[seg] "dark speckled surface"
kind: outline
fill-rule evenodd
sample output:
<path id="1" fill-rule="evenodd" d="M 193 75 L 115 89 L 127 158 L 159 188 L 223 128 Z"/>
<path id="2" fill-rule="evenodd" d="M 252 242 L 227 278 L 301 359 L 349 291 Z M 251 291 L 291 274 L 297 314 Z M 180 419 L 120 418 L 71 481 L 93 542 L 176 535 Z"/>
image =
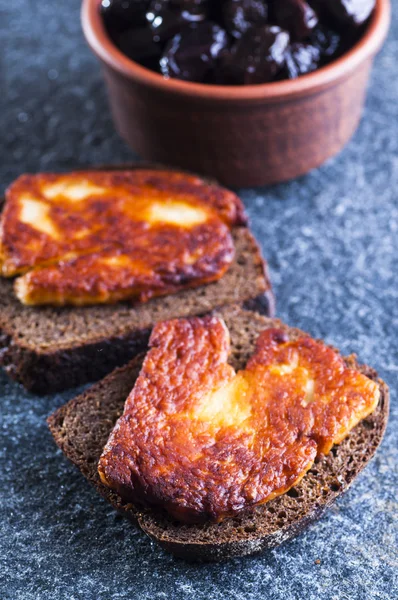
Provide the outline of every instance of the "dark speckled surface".
<path id="1" fill-rule="evenodd" d="M 263 556 L 210 566 L 189 566 L 165 554 L 111 510 L 55 448 L 45 425 L 45 416 L 75 393 L 42 398 L 33 397 L 0 374 L 1 416 L 0 464 L 1 468 L 0 597 L 5 600 L 100 600 L 221 599 L 392 600 L 398 597 L 397 505 L 397 415 L 396 392 L 398 373 L 398 40 L 397 16 L 387 44 L 377 61 L 362 123 L 352 142 L 340 156 L 301 180 L 269 189 L 241 191 L 271 269 L 281 318 L 333 343 L 345 352 L 356 351 L 361 360 L 374 365 L 392 389 L 392 413 L 386 437 L 378 455 L 352 488 L 321 521 L 299 538 Z M 76 165 L 115 162 L 131 159 L 131 154 L 113 130 L 98 66 L 82 39 L 78 18 L 79 1 L 0 0 L 1 72 L 1 184 L 4 188 L 19 172 L 71 168 Z"/>

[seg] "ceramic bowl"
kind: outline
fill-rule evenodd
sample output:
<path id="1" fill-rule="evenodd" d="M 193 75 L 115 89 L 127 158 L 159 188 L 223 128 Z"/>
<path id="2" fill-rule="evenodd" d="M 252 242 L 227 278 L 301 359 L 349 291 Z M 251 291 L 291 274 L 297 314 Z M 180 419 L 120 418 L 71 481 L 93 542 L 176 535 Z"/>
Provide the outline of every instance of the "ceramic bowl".
<path id="1" fill-rule="evenodd" d="M 303 175 L 340 151 L 355 131 L 360 119 L 373 60 L 386 36 L 390 20 L 390 0 L 378 0 L 375 11 L 364 35 L 352 49 L 329 65 L 297 79 L 247 86 L 224 86 L 200 84 L 168 79 L 137 64 L 121 53 L 107 36 L 99 11 L 100 0 L 83 0 L 82 9 L 83 30 L 90 47 L 101 61 L 108 90 L 111 108 L 117 130 L 135 152 L 146 160 L 158 162 L 211 176 L 228 186 L 257 186 L 279 182 Z"/>

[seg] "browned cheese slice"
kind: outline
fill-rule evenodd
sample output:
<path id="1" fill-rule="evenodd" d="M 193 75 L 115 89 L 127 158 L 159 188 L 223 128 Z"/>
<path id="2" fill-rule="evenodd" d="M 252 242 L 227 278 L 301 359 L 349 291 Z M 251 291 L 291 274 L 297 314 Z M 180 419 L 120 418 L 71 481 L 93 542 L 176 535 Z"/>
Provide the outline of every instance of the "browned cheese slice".
<path id="1" fill-rule="evenodd" d="M 21 176 L 7 191 L 0 232 L 0 268 L 3 276 L 19 276 L 15 282 L 15 292 L 21 302 L 30 305 L 83 305 L 131 300 L 140 301 L 218 280 L 230 266 L 234 256 L 231 227 L 246 223 L 242 205 L 235 194 L 215 185 L 208 184 L 197 177 L 176 172 L 144 170 L 79 172 L 60 175 L 46 174 Z"/>
<path id="2" fill-rule="evenodd" d="M 104 484 L 116 490 L 124 500 L 163 507 L 177 520 L 188 522 L 220 521 L 283 494 L 300 481 L 316 458 L 328 453 L 334 444 L 340 443 L 353 427 L 376 408 L 379 398 L 378 384 L 346 365 L 342 357 L 328 346 L 307 336 L 291 341 L 281 329 L 266 329 L 259 337 L 255 351 L 244 370 L 237 372 L 227 363 L 229 352 L 229 335 L 223 320 L 209 317 L 166 321 L 155 326 L 150 341 L 150 346 L 134 388 L 126 401 L 124 412 L 113 430 L 99 463 L 99 473 Z"/>

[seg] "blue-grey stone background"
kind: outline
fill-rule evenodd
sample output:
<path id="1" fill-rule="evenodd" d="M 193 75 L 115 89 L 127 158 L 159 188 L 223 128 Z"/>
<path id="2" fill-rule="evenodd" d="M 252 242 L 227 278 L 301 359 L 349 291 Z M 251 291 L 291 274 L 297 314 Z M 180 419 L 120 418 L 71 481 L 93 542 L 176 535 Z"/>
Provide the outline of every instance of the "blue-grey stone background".
<path id="1" fill-rule="evenodd" d="M 297 539 L 259 557 L 235 560 L 221 565 L 192 566 L 173 559 L 113 512 L 55 447 L 45 424 L 45 417 L 75 393 L 37 398 L 0 374 L 1 415 L 0 470 L 1 505 L 0 598 L 10 600 L 128 600 L 192 599 L 277 600 L 392 600 L 398 598 L 397 503 L 397 411 L 396 395 L 398 370 L 398 9 L 386 46 L 376 61 L 362 124 L 350 144 L 337 158 L 300 180 L 266 189 L 249 189 L 240 191 L 269 264 L 278 302 L 278 313 L 283 319 L 331 342 L 347 353 L 356 351 L 361 360 L 374 366 L 392 388 L 392 407 L 389 427 L 380 451 L 353 487 L 318 523 Z M 3 188 L 23 171 L 62 170 L 80 165 L 124 161 L 133 156 L 114 131 L 98 64 L 84 43 L 79 23 L 79 0 L 0 0 L 1 81 L 0 100 L 0 175 Z"/>

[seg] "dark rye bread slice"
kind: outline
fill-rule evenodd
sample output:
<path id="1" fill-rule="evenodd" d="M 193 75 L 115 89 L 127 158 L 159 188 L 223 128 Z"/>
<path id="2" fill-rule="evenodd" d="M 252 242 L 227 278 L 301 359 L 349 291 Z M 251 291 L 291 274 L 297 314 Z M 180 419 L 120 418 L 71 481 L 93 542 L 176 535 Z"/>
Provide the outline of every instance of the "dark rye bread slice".
<path id="1" fill-rule="evenodd" d="M 246 227 L 235 227 L 233 232 L 236 254 L 233 264 L 224 276 L 217 282 L 152 300 L 147 303 L 134 306 L 125 302 L 112 306 L 72 307 L 25 307 L 14 296 L 12 281 L 0 277 L 0 363 L 10 376 L 35 393 L 48 393 L 58 391 L 99 379 L 145 349 L 151 328 L 158 321 L 178 317 L 201 315 L 215 308 L 235 303 L 256 303 L 265 314 L 273 314 L 273 297 L 266 267 L 255 239 Z"/>
<path id="2" fill-rule="evenodd" d="M 97 471 L 98 460 L 116 420 L 123 411 L 124 403 L 136 380 L 142 363 L 142 355 L 123 368 L 118 369 L 84 393 L 61 408 L 48 418 L 48 424 L 58 446 L 105 498 L 118 510 L 134 521 L 146 533 L 166 550 L 179 557 L 189 560 L 213 561 L 256 553 L 275 546 L 296 535 L 315 519 L 344 492 L 373 456 L 382 439 L 388 418 L 389 395 L 387 386 L 378 377 L 372 368 L 357 365 L 354 355 L 345 359 L 348 365 L 359 370 L 379 383 L 381 394 L 380 403 L 373 414 L 354 428 L 347 438 L 325 458 L 316 464 L 298 485 L 286 494 L 235 518 L 225 520 L 222 524 L 181 525 L 165 514 L 123 503 L 120 497 L 101 483 Z M 229 363 L 236 369 L 242 369 L 253 352 L 256 339 L 261 331 L 270 326 L 283 327 L 292 339 L 302 334 L 299 330 L 289 328 L 278 321 L 265 318 L 258 314 L 234 306 L 216 312 L 225 320 L 231 336 L 232 350 Z"/>

